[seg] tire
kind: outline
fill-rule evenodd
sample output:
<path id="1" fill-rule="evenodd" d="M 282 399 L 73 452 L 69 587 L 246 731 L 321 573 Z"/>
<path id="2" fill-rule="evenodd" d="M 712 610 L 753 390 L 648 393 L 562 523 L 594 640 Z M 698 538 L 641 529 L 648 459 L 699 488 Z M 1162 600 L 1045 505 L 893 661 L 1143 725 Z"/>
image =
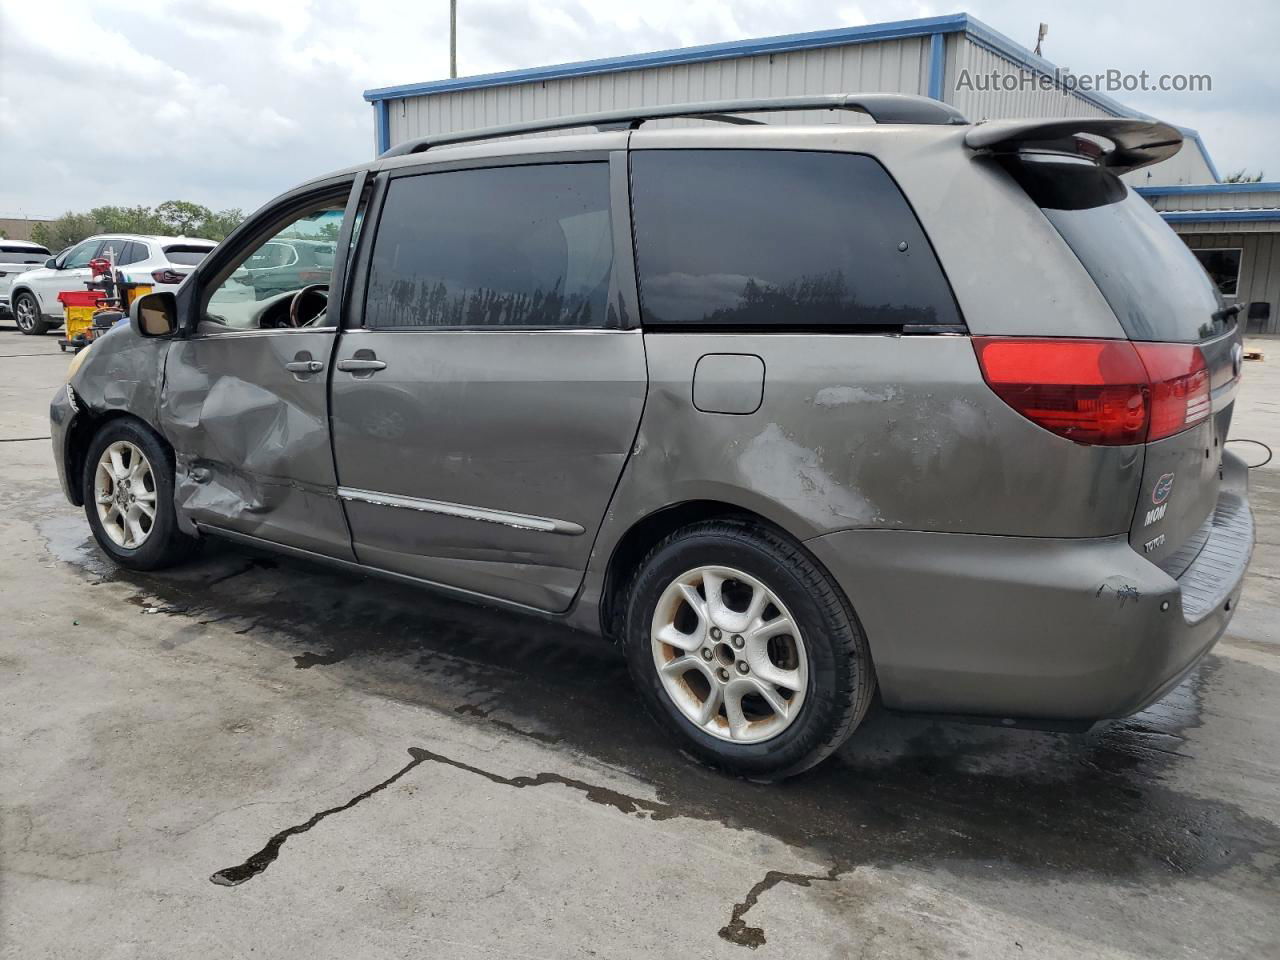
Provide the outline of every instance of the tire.
<path id="1" fill-rule="evenodd" d="M 173 503 L 174 482 L 173 461 L 169 451 L 149 428 L 136 421 L 122 418 L 110 421 L 99 430 L 89 447 L 82 476 L 82 491 L 86 516 L 99 547 L 117 564 L 135 570 L 154 570 L 173 566 L 191 555 L 199 541 L 180 532 Z M 153 511 L 149 519 L 145 513 L 148 503 Z M 110 496 L 99 510 L 101 497 Z"/>
<path id="2" fill-rule="evenodd" d="M 13 299 L 12 310 L 15 321 L 21 333 L 25 335 L 42 335 L 54 326 L 44 319 L 37 300 L 31 292 L 23 290 Z"/>
<path id="3" fill-rule="evenodd" d="M 755 780 L 780 780 L 811 768 L 837 749 L 859 724 L 873 700 L 876 683 L 868 643 L 843 592 L 800 544 L 773 529 L 741 521 L 719 520 L 699 522 L 676 531 L 654 546 L 637 568 L 626 591 L 624 641 L 629 669 L 649 713 L 696 758 L 723 771 Z M 707 604 L 708 586 L 724 603 Z"/>

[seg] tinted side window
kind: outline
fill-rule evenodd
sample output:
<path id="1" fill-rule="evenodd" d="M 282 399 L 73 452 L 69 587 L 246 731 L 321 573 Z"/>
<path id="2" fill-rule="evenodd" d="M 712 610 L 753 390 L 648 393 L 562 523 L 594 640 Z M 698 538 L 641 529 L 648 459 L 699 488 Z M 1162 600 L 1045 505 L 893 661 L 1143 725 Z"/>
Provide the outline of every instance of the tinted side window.
<path id="1" fill-rule="evenodd" d="M 610 324 L 607 307 L 613 262 L 607 163 L 581 163 L 522 166 L 426 174 L 395 179 L 389 186 L 371 258 L 365 322 L 370 327 L 606 326 Z"/>
<path id="2" fill-rule="evenodd" d="M 133 241 L 123 244 L 123 250 L 119 255 L 116 262 L 118 266 L 123 266 L 143 262 L 150 256 L 148 247 L 144 243 Z"/>
<path id="3" fill-rule="evenodd" d="M 917 220 L 896 185 L 876 161 L 866 156 L 831 153 L 751 150 L 653 150 L 632 154 L 634 227 L 644 323 L 654 325 L 793 327 L 899 326 L 905 324 L 956 324 L 961 322 L 951 291 Z"/>

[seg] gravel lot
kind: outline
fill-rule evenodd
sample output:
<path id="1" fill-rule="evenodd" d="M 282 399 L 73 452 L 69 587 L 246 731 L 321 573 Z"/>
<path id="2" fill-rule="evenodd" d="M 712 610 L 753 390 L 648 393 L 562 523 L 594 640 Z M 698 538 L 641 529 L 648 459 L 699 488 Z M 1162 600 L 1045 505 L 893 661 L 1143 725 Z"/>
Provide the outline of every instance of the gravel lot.
<path id="1" fill-rule="evenodd" d="M 1233 628 L 1185 684 L 1145 714 L 1074 736 L 876 714 L 831 763 L 779 787 L 732 781 L 691 765 L 648 725 L 615 651 L 592 638 L 413 590 L 214 544 L 192 565 L 164 575 L 135 575 L 108 566 L 92 545 L 83 515 L 62 500 L 50 454 L 46 408 L 68 364 L 52 337 L 26 338 L 0 327 L 0 956 L 39 957 L 460 957 L 851 957 L 1260 957 L 1280 953 L 1280 462 L 1252 472 L 1259 545 Z M 1235 434 L 1280 444 L 1280 340 L 1268 340 L 1265 361 L 1248 363 Z"/>

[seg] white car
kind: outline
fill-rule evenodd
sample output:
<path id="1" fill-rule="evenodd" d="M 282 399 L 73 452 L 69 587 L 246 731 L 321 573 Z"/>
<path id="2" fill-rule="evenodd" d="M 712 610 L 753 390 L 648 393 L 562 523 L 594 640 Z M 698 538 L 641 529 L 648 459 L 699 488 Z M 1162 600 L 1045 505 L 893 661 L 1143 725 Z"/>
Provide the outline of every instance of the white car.
<path id="1" fill-rule="evenodd" d="M 0 315 L 10 313 L 10 290 L 13 280 L 21 274 L 30 271 L 33 267 L 44 264 L 50 255 L 50 250 L 39 244 L 27 241 L 0 239 Z"/>
<path id="2" fill-rule="evenodd" d="M 90 261 L 110 254 L 125 281 L 150 284 L 155 291 L 175 291 L 186 276 L 217 244 L 213 241 L 196 238 L 129 235 L 101 235 L 89 238 L 48 259 L 42 267 L 22 273 L 12 281 L 10 293 L 13 314 L 20 331 L 26 335 L 41 334 L 63 323 L 63 309 L 57 297 L 63 291 L 83 291 L 91 278 Z"/>

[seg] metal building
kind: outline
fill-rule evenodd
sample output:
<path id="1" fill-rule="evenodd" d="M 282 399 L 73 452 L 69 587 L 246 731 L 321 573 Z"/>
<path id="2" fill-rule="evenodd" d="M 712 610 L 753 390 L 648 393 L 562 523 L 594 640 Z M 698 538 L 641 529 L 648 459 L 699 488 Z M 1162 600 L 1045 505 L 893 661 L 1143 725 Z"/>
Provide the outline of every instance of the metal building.
<path id="1" fill-rule="evenodd" d="M 421 136 L 612 109 L 726 99 L 812 94 L 890 92 L 924 95 L 952 104 L 972 120 L 1018 117 L 1093 116 L 1151 118 L 1100 93 L 1067 88 L 1057 67 L 968 14 L 960 14 L 708 45 L 368 90 L 363 96 L 374 106 L 374 146 L 378 154 L 400 142 Z M 1126 176 L 1196 249 L 1222 247 L 1240 254 L 1200 255 L 1219 279 L 1225 295 L 1255 306 L 1253 330 L 1280 331 L 1280 195 L 1280 184 L 1249 185 L 1245 191 L 1223 183 L 1197 131 L 1180 127 L 1187 143 L 1175 157 Z M 790 124 L 867 122 L 860 115 L 842 111 L 813 111 L 752 118 Z M 697 120 L 669 120 L 662 125 L 686 125 Z M 1239 268 L 1233 280 L 1229 268 L 1238 260 Z"/>
<path id="2" fill-rule="evenodd" d="M 1280 182 L 1258 182 L 1144 187 L 1137 188 L 1185 240 L 1218 283 L 1226 299 L 1242 304 L 1249 332 L 1280 333 Z"/>

